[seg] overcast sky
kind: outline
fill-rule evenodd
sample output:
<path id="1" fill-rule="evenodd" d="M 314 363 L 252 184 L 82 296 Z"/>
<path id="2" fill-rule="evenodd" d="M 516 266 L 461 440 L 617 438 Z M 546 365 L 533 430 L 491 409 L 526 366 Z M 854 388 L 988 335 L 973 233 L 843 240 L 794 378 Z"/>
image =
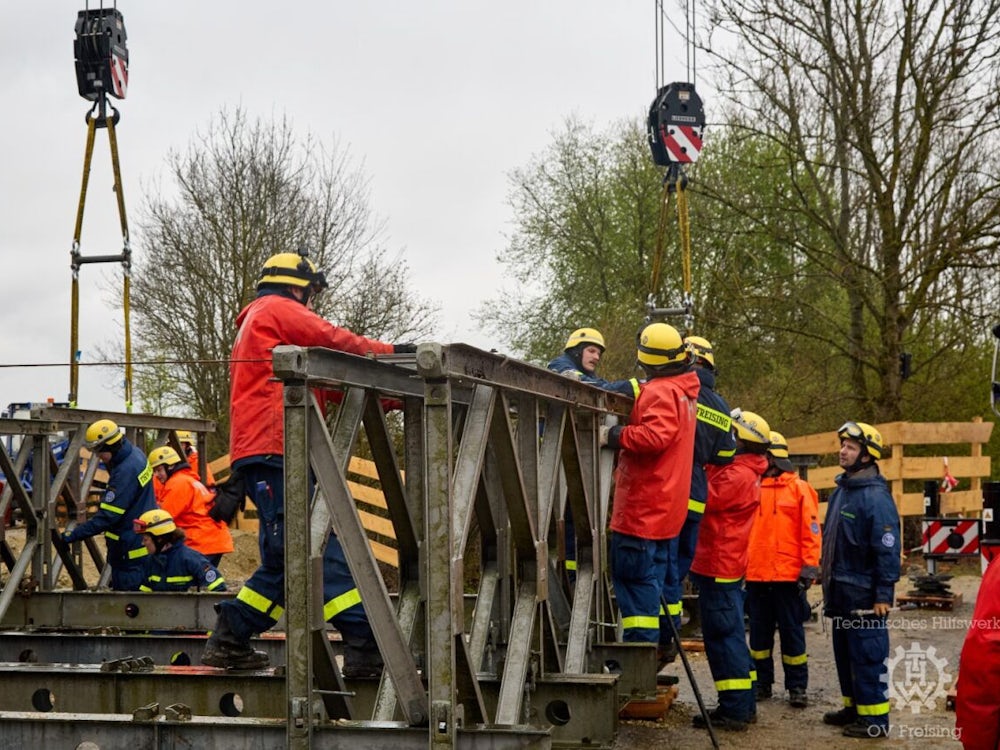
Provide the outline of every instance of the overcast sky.
<path id="1" fill-rule="evenodd" d="M 496 344 L 470 317 L 478 305 L 498 292 L 502 277 L 495 259 L 510 229 L 507 174 L 544 149 L 570 113 L 601 128 L 621 118 L 643 115 L 655 93 L 653 3 L 649 0 L 415 0 L 392 2 L 213 0 L 119 0 L 128 35 L 130 82 L 117 130 L 127 210 L 134 225 L 144 189 L 163 176 L 167 152 L 180 149 L 223 108 L 243 107 L 251 117 L 289 117 L 298 135 L 313 134 L 329 144 L 337 137 L 370 179 L 373 210 L 386 220 L 388 248 L 401 251 L 411 269 L 413 287 L 441 308 L 440 339 L 488 348 Z M 79 190 L 89 104 L 77 94 L 73 55 L 74 24 L 85 0 L 46 0 L 42 2 L 5 2 L 0 36 L 0 99 L 5 105 L 0 186 L 0 251 L 4 259 L 0 283 L 0 409 L 10 402 L 67 398 L 69 367 L 11 368 L 6 365 L 68 362 L 70 332 L 70 251 Z M 106 133 L 98 131 L 81 247 L 83 255 L 117 254 L 121 249 Z M 111 306 L 105 288 L 120 287 L 120 265 L 85 265 L 81 272 L 81 361 L 97 361 L 96 345 L 115 342 L 121 311 Z M 107 370 L 82 368 L 79 405 L 83 408 L 122 410 L 121 399 L 106 385 Z M 669 31 L 676 54 L 667 60 L 667 79 L 684 80 L 683 44 Z M 145 249 L 138 242 L 132 252 L 140 259 Z"/>

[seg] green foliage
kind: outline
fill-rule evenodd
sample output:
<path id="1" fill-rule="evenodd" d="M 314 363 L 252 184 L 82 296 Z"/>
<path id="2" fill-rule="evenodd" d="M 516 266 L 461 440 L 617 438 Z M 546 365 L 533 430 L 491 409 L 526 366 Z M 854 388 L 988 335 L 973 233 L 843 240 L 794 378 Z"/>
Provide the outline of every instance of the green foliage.
<path id="1" fill-rule="evenodd" d="M 630 374 L 635 357 L 634 337 L 642 322 L 650 280 L 649 263 L 654 250 L 661 189 L 659 170 L 650 162 L 644 134 L 635 123 L 622 123 L 601 134 L 571 118 L 546 152 L 511 174 L 510 203 L 514 211 L 515 230 L 506 249 L 499 256 L 515 284 L 484 305 L 477 318 L 526 358 L 543 364 L 561 351 L 569 332 L 584 325 L 600 329 L 609 345 L 601 371 L 610 378 Z"/>
<path id="2" fill-rule="evenodd" d="M 848 417 L 876 422 L 896 410 L 910 420 L 965 420 L 985 412 L 988 343 L 969 315 L 932 297 L 914 301 L 913 322 L 903 330 L 904 349 L 912 354 L 913 376 L 901 384 L 900 399 L 889 408 L 879 403 L 883 373 L 899 361 L 884 361 L 884 325 L 875 305 L 865 306 L 859 319 L 852 318 L 852 283 L 859 283 L 825 224 L 816 221 L 817 208 L 832 199 L 817 183 L 801 180 L 802 171 L 775 140 L 737 125 L 714 127 L 692 175 L 688 196 L 691 209 L 695 314 L 694 332 L 714 342 L 720 389 L 732 404 L 760 412 L 788 436 L 831 429 Z M 537 362 L 545 362 L 561 349 L 568 331 L 583 324 L 600 328 L 610 345 L 600 371 L 608 378 L 632 374 L 635 331 L 642 325 L 655 247 L 661 192 L 661 172 L 652 162 L 639 124 L 621 124 L 601 133 L 570 120 L 547 151 L 511 176 L 511 203 L 515 210 L 515 230 L 500 257 L 517 283 L 514 289 L 487 304 L 479 318 L 518 351 Z M 663 285 L 657 296 L 661 304 L 680 300 L 681 280 L 676 218 L 672 205 L 665 231 Z M 957 267 L 944 274 L 954 285 L 966 283 L 969 272 Z M 875 268 L 865 268 L 869 283 L 878 278 Z M 867 384 L 862 393 L 854 390 L 859 377 Z"/>

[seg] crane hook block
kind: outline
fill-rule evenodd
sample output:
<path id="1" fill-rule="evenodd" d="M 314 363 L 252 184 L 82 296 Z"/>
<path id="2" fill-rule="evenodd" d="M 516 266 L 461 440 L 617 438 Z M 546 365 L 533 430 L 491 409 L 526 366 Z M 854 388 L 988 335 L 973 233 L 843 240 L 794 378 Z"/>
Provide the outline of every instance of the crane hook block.
<path id="1" fill-rule="evenodd" d="M 650 108 L 647 124 L 648 138 L 654 162 L 661 166 L 696 162 L 702 147 L 702 138 L 706 121 L 702 100 L 696 92 L 694 84 L 685 82 L 674 82 L 660 88 Z"/>
<path id="2" fill-rule="evenodd" d="M 121 99 L 126 98 L 128 79 L 128 54 L 123 16 L 116 8 L 101 8 L 93 10 L 88 9 L 79 11 L 75 27 L 74 55 L 79 95 L 91 101 L 97 101 L 105 94 Z"/>

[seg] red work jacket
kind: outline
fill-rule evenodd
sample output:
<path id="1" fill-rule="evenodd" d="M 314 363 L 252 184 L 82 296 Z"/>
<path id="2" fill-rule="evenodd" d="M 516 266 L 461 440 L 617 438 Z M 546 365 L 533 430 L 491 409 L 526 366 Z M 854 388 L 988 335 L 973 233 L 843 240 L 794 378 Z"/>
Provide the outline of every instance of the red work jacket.
<path id="1" fill-rule="evenodd" d="M 346 329 L 336 327 L 295 299 L 278 294 L 264 294 L 245 307 L 237 317 L 238 333 L 234 344 L 230 369 L 231 381 L 230 424 L 230 458 L 232 462 L 251 456 L 283 455 L 283 421 L 282 382 L 273 378 L 272 349 L 279 345 L 327 348 L 360 355 L 393 353 L 393 345 L 357 335 Z"/>
<path id="2" fill-rule="evenodd" d="M 1000 671 L 1000 563 L 993 559 L 982 578 L 970 624 L 960 656 L 955 708 L 956 727 L 964 750 L 996 750 L 1000 745 L 1000 692 L 996 678 Z"/>
<path id="3" fill-rule="evenodd" d="M 749 545 L 749 559 L 745 580 L 759 582 L 784 581 L 797 581 L 804 567 L 813 567 L 818 575 L 821 545 L 821 534 L 818 516 L 818 497 L 816 491 L 794 472 L 784 472 L 777 476 L 766 476 L 761 479 L 760 503 L 751 531 Z"/>
<path id="4" fill-rule="evenodd" d="M 723 466 L 708 465 L 706 469 L 709 491 L 705 512 L 701 522 L 691 571 L 707 577 L 727 581 L 736 581 L 744 576 L 747 568 L 749 535 L 760 500 L 760 477 L 769 465 L 765 456 L 738 452 L 731 464 Z"/>
<path id="5" fill-rule="evenodd" d="M 694 449 L 698 394 L 700 383 L 696 374 L 689 371 L 679 375 L 653 378 L 641 384 L 628 424 L 620 431 L 619 440 L 621 450 L 615 476 L 616 485 L 610 527 L 612 531 L 647 539 L 668 539 L 678 535 L 686 516 Z"/>

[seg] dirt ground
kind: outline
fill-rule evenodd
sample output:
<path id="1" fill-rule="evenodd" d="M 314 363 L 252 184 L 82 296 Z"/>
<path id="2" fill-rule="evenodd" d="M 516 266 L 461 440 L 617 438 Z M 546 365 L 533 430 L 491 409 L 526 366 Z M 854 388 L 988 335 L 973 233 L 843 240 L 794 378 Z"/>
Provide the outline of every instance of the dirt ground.
<path id="1" fill-rule="evenodd" d="M 976 562 L 953 567 L 941 563 L 936 572 L 955 576 L 948 582 L 953 592 L 962 594 L 962 603 L 948 611 L 921 609 L 891 612 L 888 622 L 890 627 L 890 669 L 891 728 L 889 739 L 877 741 L 842 738 L 839 728 L 822 724 L 822 713 L 842 707 L 832 650 L 829 621 L 807 623 L 806 630 L 809 659 L 809 706 L 803 710 L 789 707 L 781 685 L 780 653 L 776 655 L 776 679 L 773 698 L 758 704 L 758 720 L 746 733 L 716 732 L 721 748 L 793 750 L 822 746 L 830 750 L 868 746 L 922 750 L 962 747 L 954 735 L 955 711 L 946 709 L 946 692 L 952 688 L 957 674 L 959 656 L 971 616 L 980 581 Z M 691 727 L 692 716 L 699 712 L 691 687 L 679 659 L 668 670 L 680 676 L 679 695 L 662 721 L 623 721 L 614 750 L 712 747 L 707 732 Z M 707 707 L 714 707 L 717 699 L 705 654 L 692 651 L 688 656 L 699 688 Z M 896 588 L 897 595 L 910 590 L 910 582 L 904 578 Z M 813 587 L 809 595 L 814 604 L 822 597 L 818 587 Z"/>
<path id="2" fill-rule="evenodd" d="M 962 602 L 950 611 L 919 609 L 890 613 L 890 678 L 892 706 L 890 738 L 877 742 L 842 738 L 839 728 L 823 725 L 822 713 L 842 707 L 832 652 L 829 624 L 819 620 L 806 624 L 810 677 L 808 693 L 810 705 L 804 709 L 793 709 L 786 702 L 781 683 L 780 655 L 776 653 L 776 681 L 773 698 L 758 704 L 758 722 L 745 733 L 717 732 L 721 748 L 793 750 L 821 745 L 830 750 L 870 745 L 915 750 L 961 747 L 954 735 L 954 712 L 945 708 L 945 695 L 956 679 L 959 657 L 980 582 L 978 560 L 952 565 L 940 564 L 937 573 L 954 575 L 949 583 L 953 592 L 962 594 Z M 675 747 L 712 747 L 707 732 L 691 727 L 692 717 L 698 710 L 693 691 L 679 659 L 668 669 L 680 677 L 678 697 L 662 721 L 622 721 L 614 750 L 664 750 Z M 237 590 L 257 566 L 258 553 L 256 533 L 233 529 L 235 552 L 224 556 L 220 568 L 231 590 Z M 714 707 L 716 696 L 705 653 L 693 651 L 687 654 L 706 706 Z M 16 554 L 23 543 L 23 531 L 15 529 L 5 537 Z M 904 578 L 897 586 L 897 595 L 906 593 L 911 583 Z M 821 594 L 817 586 L 809 591 L 811 602 L 818 604 Z M 97 580 L 92 565 L 87 567 L 87 580 Z M 913 572 L 924 571 L 919 560 L 911 563 Z M 920 695 L 930 696 L 925 704 L 921 702 Z"/>

